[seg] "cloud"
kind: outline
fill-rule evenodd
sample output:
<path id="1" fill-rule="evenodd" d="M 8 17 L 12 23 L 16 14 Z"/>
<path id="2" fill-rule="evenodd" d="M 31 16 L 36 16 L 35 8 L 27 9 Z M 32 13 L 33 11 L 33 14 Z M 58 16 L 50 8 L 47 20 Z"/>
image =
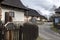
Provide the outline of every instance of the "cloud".
<path id="1" fill-rule="evenodd" d="M 51 14 L 54 10 L 55 8 L 60 6 L 59 2 L 60 4 L 60 1 L 58 0 L 21 0 L 23 4 L 27 7 L 37 10 L 39 12 L 40 10 L 41 13 L 40 14 L 45 16 L 48 15 L 46 16 L 51 16 Z"/>
<path id="2" fill-rule="evenodd" d="M 31 7 L 31 6 L 35 5 L 36 6 L 40 6 L 46 9 L 50 9 L 49 8 L 50 5 L 52 8 L 52 3 L 51 3 L 46 0 L 24 0 L 26 1 L 22 0 L 21 0 L 26 7 L 27 5 Z"/>

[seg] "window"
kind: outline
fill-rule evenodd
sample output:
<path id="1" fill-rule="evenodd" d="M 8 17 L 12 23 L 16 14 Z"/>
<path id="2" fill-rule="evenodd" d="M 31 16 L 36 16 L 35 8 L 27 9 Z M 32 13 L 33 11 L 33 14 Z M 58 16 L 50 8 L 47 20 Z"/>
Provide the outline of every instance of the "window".
<path id="1" fill-rule="evenodd" d="M 9 12 L 9 16 L 14 17 L 15 15 L 15 13 L 11 11 Z"/>
<path id="2" fill-rule="evenodd" d="M 60 18 L 55 18 L 55 23 L 60 23 Z"/>

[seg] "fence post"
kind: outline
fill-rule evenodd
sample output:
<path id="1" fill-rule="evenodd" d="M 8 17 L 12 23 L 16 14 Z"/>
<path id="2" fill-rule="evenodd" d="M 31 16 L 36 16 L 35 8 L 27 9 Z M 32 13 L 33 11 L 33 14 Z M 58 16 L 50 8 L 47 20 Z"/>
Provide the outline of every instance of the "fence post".
<path id="1" fill-rule="evenodd" d="M 22 40 L 22 26 L 20 26 L 19 33 L 19 40 Z"/>

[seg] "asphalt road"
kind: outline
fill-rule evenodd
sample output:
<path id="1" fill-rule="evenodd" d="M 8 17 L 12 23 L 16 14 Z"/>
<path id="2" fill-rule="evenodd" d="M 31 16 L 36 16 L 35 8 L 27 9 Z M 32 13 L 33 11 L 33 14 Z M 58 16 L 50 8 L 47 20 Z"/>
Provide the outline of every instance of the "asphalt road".
<path id="1" fill-rule="evenodd" d="M 39 27 L 39 36 L 43 37 L 44 39 L 45 40 L 60 40 L 60 34 L 59 34 L 55 32 L 50 29 L 51 26 L 49 25 L 52 24 L 47 22 L 42 25 L 38 25 Z"/>

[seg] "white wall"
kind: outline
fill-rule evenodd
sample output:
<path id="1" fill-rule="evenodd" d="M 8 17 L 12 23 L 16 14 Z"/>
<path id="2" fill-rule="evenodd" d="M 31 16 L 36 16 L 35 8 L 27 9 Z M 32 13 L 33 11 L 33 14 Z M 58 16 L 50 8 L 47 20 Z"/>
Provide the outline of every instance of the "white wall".
<path id="1" fill-rule="evenodd" d="M 13 10 L 15 14 L 15 18 L 14 16 L 13 21 L 24 21 L 24 12 L 22 11 L 17 10 Z M 5 12 L 8 12 L 12 10 L 10 9 L 3 9 L 2 7 L 2 20 L 4 23 L 5 19 Z"/>

